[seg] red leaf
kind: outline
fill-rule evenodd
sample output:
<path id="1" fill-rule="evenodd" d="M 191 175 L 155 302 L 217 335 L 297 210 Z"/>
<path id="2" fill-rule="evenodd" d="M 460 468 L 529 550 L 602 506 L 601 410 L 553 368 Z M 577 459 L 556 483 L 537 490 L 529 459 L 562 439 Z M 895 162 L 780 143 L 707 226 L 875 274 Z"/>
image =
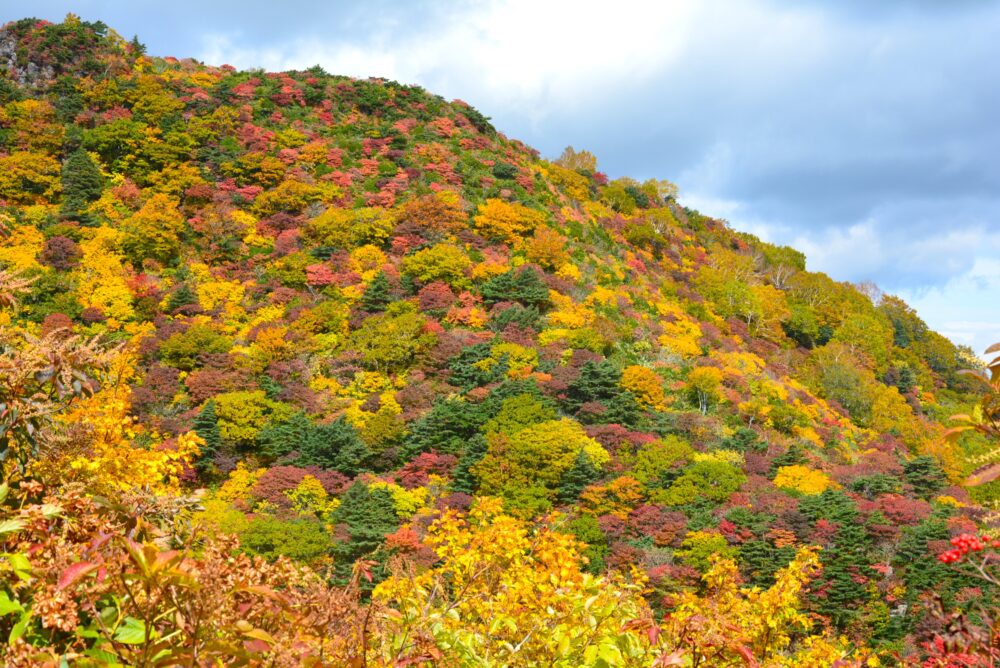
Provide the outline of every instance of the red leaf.
<path id="1" fill-rule="evenodd" d="M 80 562 L 70 566 L 62 572 L 56 588 L 60 590 L 71 585 L 89 573 L 97 569 L 99 564 L 91 562 Z"/>
<path id="2" fill-rule="evenodd" d="M 680 649 L 669 654 L 664 654 L 657 658 L 653 665 L 658 667 L 679 666 L 684 666 L 684 655 Z"/>
<path id="3" fill-rule="evenodd" d="M 751 650 L 747 647 L 743 645 L 736 645 L 732 648 L 745 659 L 745 664 L 743 664 L 749 668 L 757 668 L 759 665 Z"/>

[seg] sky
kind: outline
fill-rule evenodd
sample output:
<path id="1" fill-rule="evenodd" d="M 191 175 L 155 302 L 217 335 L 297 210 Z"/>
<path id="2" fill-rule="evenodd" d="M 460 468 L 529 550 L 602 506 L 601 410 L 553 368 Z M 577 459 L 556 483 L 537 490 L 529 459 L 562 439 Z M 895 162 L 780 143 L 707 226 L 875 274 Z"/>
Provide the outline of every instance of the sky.
<path id="1" fill-rule="evenodd" d="M 679 184 L 681 202 L 771 242 L 794 246 L 807 254 L 809 268 L 849 282 L 872 281 L 886 293 L 901 295 L 935 330 L 982 353 L 1000 334 L 1000 0 L 614 0 L 458 0 L 280 1 L 224 0 L 0 0 L 0 21 L 31 16 L 58 21 L 70 10 L 87 20 L 102 20 L 128 39 L 137 34 L 152 55 L 192 57 L 210 64 L 273 70 L 302 69 L 318 64 L 329 72 L 361 77 L 376 76 L 419 85 L 448 99 L 462 98 L 491 118 L 498 129 L 554 158 L 568 145 L 592 151 L 610 177 L 665 178 Z"/>

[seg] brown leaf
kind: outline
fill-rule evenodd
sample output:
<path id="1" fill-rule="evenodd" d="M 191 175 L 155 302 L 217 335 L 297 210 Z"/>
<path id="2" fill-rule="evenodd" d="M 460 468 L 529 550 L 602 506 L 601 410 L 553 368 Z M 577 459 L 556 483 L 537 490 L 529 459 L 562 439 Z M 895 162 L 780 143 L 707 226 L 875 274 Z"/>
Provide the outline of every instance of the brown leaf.
<path id="1" fill-rule="evenodd" d="M 947 430 L 944 434 L 944 439 L 950 442 L 955 442 L 963 432 L 973 429 L 972 425 L 968 425 L 964 426 L 954 427 Z"/>
<path id="2" fill-rule="evenodd" d="M 1000 478 L 1000 461 L 980 467 L 972 472 L 963 483 L 967 486 L 979 486 L 991 482 Z"/>
<path id="3" fill-rule="evenodd" d="M 957 374 L 971 376 L 985 383 L 989 383 L 988 377 L 983 371 L 971 369 L 963 369 L 958 371 L 957 370 Z"/>

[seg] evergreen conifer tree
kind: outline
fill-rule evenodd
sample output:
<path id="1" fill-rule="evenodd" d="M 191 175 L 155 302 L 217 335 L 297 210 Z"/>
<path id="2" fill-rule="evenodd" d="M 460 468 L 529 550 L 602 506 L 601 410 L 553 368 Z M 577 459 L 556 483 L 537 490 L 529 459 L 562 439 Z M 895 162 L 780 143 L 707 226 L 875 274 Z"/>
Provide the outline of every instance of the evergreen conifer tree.
<path id="1" fill-rule="evenodd" d="M 173 312 L 185 306 L 197 303 L 197 295 L 188 283 L 180 283 L 180 285 L 170 296 L 167 305 L 168 312 Z"/>
<path id="2" fill-rule="evenodd" d="M 291 416 L 287 421 L 276 424 L 270 424 L 263 429 L 258 436 L 257 442 L 263 455 L 272 458 L 278 458 L 297 450 L 301 450 L 303 446 L 313 435 L 314 426 L 307 416 L 301 411 Z"/>
<path id="3" fill-rule="evenodd" d="M 588 362 L 582 366 L 580 376 L 569 386 L 565 401 L 567 409 L 572 412 L 578 411 L 585 403 L 598 403 L 605 409 L 599 421 L 603 423 L 616 423 L 625 426 L 635 426 L 640 416 L 641 412 L 633 394 L 623 389 L 620 384 L 621 372 L 616 365 L 606 359 L 598 363 Z M 594 422 L 594 416 L 582 414 L 578 416 L 582 422 Z"/>
<path id="4" fill-rule="evenodd" d="M 371 453 L 352 425 L 341 418 L 328 424 L 315 426 L 307 433 L 298 447 L 300 455 L 297 461 L 299 465 L 315 465 L 325 469 L 334 469 L 349 475 L 355 475 L 362 470 Z"/>
<path id="5" fill-rule="evenodd" d="M 465 451 L 459 460 L 453 474 L 452 491 L 470 494 L 474 494 L 478 486 L 478 482 L 471 470 L 487 453 L 487 442 L 483 436 L 477 434 L 468 441 Z"/>
<path id="6" fill-rule="evenodd" d="M 443 454 L 460 455 L 463 451 L 468 452 L 473 439 L 477 436 L 480 428 L 487 419 L 481 405 L 456 399 L 440 399 L 434 403 L 431 410 L 413 424 L 404 442 L 402 454 L 404 458 L 410 459 L 421 453 L 433 451 Z"/>
<path id="7" fill-rule="evenodd" d="M 62 167 L 61 181 L 63 196 L 63 201 L 61 212 L 64 217 L 76 219 L 85 224 L 92 222 L 90 216 L 84 211 L 88 205 L 99 198 L 103 189 L 103 177 L 98 167 L 84 149 L 76 149 L 68 158 Z"/>
<path id="8" fill-rule="evenodd" d="M 384 489 L 372 489 L 360 482 L 356 482 L 341 496 L 341 503 L 333 514 L 333 520 L 346 528 L 349 540 L 338 542 L 333 549 L 338 579 L 345 581 L 350 577 L 354 562 L 372 553 L 383 544 L 385 535 L 396 530 L 399 523 L 391 493 Z M 376 581 L 380 579 L 384 569 L 380 568 L 376 570 Z"/>
<path id="9" fill-rule="evenodd" d="M 831 489 L 803 501 L 799 510 L 814 521 L 825 520 L 836 529 L 830 544 L 824 548 L 822 559 L 823 571 L 813 584 L 814 590 L 822 592 L 823 596 L 817 598 L 815 605 L 818 612 L 827 617 L 839 628 L 845 628 L 857 619 L 865 601 L 870 600 L 869 583 L 874 576 L 871 540 L 854 501 L 841 491 Z"/>
<path id="10" fill-rule="evenodd" d="M 481 293 L 484 303 L 489 304 L 507 301 L 516 301 L 527 307 L 533 307 L 542 310 L 549 305 L 549 293 L 548 288 L 535 271 L 529 268 L 514 269 L 493 278 L 481 287 Z"/>
<path id="11" fill-rule="evenodd" d="M 363 309 L 369 312 L 382 312 L 392 300 L 389 281 L 384 272 L 380 272 L 368 286 L 362 296 L 360 302 Z"/>
<path id="12" fill-rule="evenodd" d="M 947 477 L 935 458 L 929 455 L 921 455 L 903 463 L 904 475 L 906 480 L 917 494 L 923 498 L 929 498 L 947 484 Z"/>
<path id="13" fill-rule="evenodd" d="M 360 438 L 356 438 L 345 443 L 339 452 L 334 462 L 334 469 L 348 476 L 355 476 L 360 473 L 369 469 L 372 452 L 368 445 L 363 442 Z"/>
<path id="14" fill-rule="evenodd" d="M 572 467 L 565 471 L 560 482 L 557 499 L 559 503 L 568 505 L 577 501 L 582 490 L 589 485 L 595 483 L 600 477 L 600 471 L 592 463 L 589 456 L 581 449 L 578 453 Z"/>
<path id="15" fill-rule="evenodd" d="M 195 464 L 196 468 L 202 472 L 210 471 L 214 466 L 214 458 L 220 451 L 223 445 L 221 433 L 218 423 L 214 400 L 208 400 L 193 422 L 193 431 L 204 440 L 200 454 Z"/>

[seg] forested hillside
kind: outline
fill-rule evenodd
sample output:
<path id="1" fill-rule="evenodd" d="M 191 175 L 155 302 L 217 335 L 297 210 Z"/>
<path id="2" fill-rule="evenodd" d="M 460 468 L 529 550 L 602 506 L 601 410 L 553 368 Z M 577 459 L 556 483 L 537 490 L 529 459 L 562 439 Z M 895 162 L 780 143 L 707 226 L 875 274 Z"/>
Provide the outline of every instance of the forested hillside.
<path id="1" fill-rule="evenodd" d="M 146 55 L 141 43 L 70 15 L 61 25 L 25 18 L 0 31 L 0 507 L 0 633 L 6 665 L 531 666 L 992 666 L 1000 656 L 996 627 L 999 482 L 962 485 L 994 452 L 999 402 L 983 397 L 982 360 L 934 332 L 900 299 L 809 271 L 801 252 L 769 244 L 691 209 L 668 180 L 608 179 L 589 152 L 570 149 L 552 160 L 497 130 L 479 110 L 409 85 L 308 71 L 270 73 Z"/>

